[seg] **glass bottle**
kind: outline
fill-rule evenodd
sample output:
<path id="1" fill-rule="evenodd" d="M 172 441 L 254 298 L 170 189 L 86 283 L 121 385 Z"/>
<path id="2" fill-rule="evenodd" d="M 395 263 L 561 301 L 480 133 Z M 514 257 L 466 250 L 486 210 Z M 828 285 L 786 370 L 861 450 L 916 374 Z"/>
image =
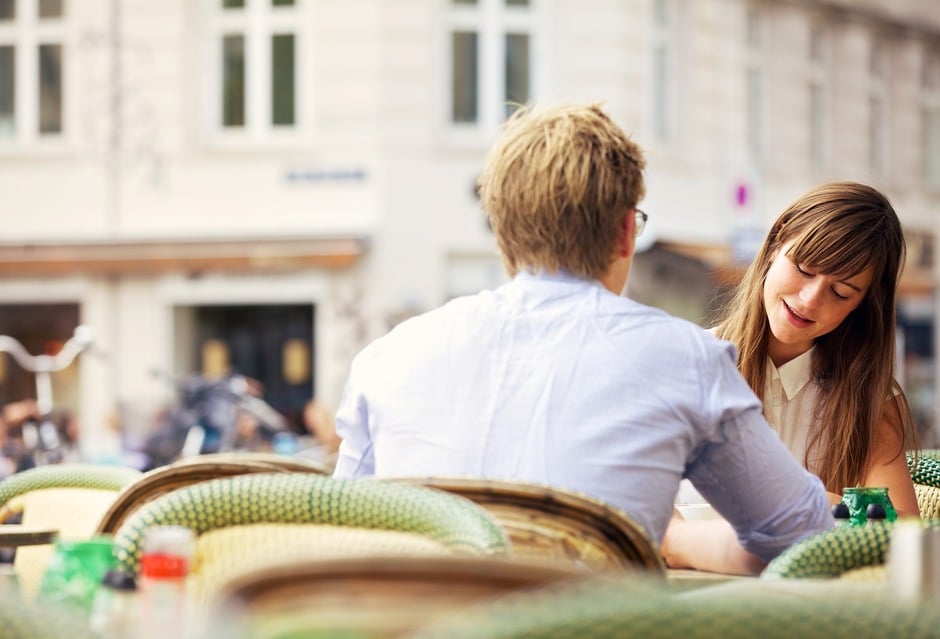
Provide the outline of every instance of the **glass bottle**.
<path id="1" fill-rule="evenodd" d="M 107 571 L 93 601 L 89 623 L 92 630 L 105 639 L 131 639 L 138 635 L 137 598 L 135 577 L 127 572 L 117 568 Z"/>
<path id="2" fill-rule="evenodd" d="M 871 520 L 880 519 L 887 522 L 894 522 L 898 516 L 888 495 L 888 487 L 848 487 L 844 489 L 842 503 L 847 506 L 850 514 L 849 523 L 854 526 L 862 525 Z"/>
<path id="3" fill-rule="evenodd" d="M 101 536 L 88 540 L 60 540 L 56 542 L 53 554 L 50 559 L 43 574 L 38 593 L 39 601 L 50 604 L 69 606 L 87 615 L 90 610 L 95 595 L 105 573 L 117 564 L 113 554 L 113 540 L 107 536 Z"/>
<path id="4" fill-rule="evenodd" d="M 159 526 L 151 529 L 145 534 L 140 563 L 140 609 L 141 633 L 137 636 L 151 638 L 182 637 L 187 630 L 186 583 L 194 551 L 195 536 L 191 529 L 180 526 Z"/>

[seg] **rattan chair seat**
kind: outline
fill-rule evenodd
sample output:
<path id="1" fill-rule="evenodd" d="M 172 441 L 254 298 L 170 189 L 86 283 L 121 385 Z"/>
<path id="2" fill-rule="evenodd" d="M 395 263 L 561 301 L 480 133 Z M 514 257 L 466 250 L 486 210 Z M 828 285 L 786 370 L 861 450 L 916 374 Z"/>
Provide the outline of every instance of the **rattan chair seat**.
<path id="1" fill-rule="evenodd" d="M 453 555 L 453 550 L 444 544 L 424 535 L 393 530 L 383 530 L 316 524 L 252 524 L 215 529 L 200 535 L 197 540 L 192 571 L 192 595 L 203 603 L 209 601 L 220 586 L 243 574 L 275 565 L 293 565 L 303 561 L 371 556 L 395 556 L 408 557 Z"/>
<path id="2" fill-rule="evenodd" d="M 276 637 L 397 637 L 433 620 L 446 618 L 469 606 L 514 592 L 538 589 L 554 584 L 578 582 L 589 575 L 581 571 L 524 560 L 444 556 L 440 557 L 391 557 L 326 559 L 271 567 L 243 575 L 224 586 L 213 608 L 223 636 L 236 638 L 269 639 Z"/>
<path id="3" fill-rule="evenodd" d="M 940 487 L 918 484 L 914 484 L 915 493 L 920 513 L 921 520 L 935 520 L 940 519 Z"/>
<path id="4" fill-rule="evenodd" d="M 395 478 L 397 480 L 436 488 L 469 498 L 492 513 L 507 531 L 512 541 L 514 556 L 525 559 L 542 560 L 598 571 L 642 570 L 665 577 L 665 565 L 656 544 L 642 526 L 621 510 L 592 497 L 560 488 L 522 482 L 460 477 L 435 477 L 431 478 Z"/>
<path id="5" fill-rule="evenodd" d="M 887 572 L 886 565 L 882 564 L 880 565 L 865 566 L 849 570 L 840 575 L 839 579 L 845 581 L 865 583 L 885 583 L 887 579 Z"/>

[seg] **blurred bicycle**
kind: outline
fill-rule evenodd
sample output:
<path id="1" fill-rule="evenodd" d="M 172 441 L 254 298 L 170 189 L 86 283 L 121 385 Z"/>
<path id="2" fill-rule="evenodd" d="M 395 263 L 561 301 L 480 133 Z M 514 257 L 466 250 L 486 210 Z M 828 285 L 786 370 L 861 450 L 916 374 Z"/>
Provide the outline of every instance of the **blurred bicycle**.
<path id="1" fill-rule="evenodd" d="M 261 397 L 262 392 L 257 383 L 242 375 L 228 375 L 217 379 L 196 374 L 181 378 L 177 378 L 162 371 L 153 372 L 175 386 L 178 401 L 165 412 L 157 429 L 146 443 L 143 451 L 147 459 L 144 470 L 168 464 L 178 459 L 203 454 L 240 451 L 265 451 L 273 449 L 274 439 L 295 438 L 285 418 Z"/>
<path id="2" fill-rule="evenodd" d="M 54 412 L 52 374 L 64 370 L 84 351 L 93 344 L 93 331 L 88 325 L 78 325 L 73 334 L 56 355 L 32 355 L 16 338 L 0 334 L 0 352 L 9 353 L 21 368 L 34 374 L 36 387 L 36 401 L 28 399 L 7 405 L 4 409 L 4 421 L 6 428 L 2 453 L 15 465 L 14 472 L 40 465 L 59 463 L 75 455 L 75 438 L 69 427 L 67 418 Z"/>

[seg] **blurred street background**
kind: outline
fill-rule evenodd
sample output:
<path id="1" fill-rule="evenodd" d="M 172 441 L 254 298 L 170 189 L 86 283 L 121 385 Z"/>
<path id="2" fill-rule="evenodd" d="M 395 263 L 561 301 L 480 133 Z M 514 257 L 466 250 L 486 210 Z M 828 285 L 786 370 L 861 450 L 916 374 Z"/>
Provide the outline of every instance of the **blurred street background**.
<path id="1" fill-rule="evenodd" d="M 597 101 L 648 150 L 647 197 L 640 205 L 651 217 L 632 271 L 629 296 L 702 324 L 740 277 L 771 221 L 797 196 L 820 182 L 849 179 L 869 183 L 889 195 L 905 226 L 909 251 L 899 304 L 899 373 L 921 429 L 924 448 L 937 443 L 937 237 L 940 221 L 940 4 L 925 0 L 0 0 L 0 334 L 16 337 L 32 354 L 55 354 L 80 323 L 94 330 L 94 345 L 53 378 L 55 407 L 73 419 L 84 458 L 104 460 L 141 443 L 175 396 L 166 376 L 244 374 L 296 430 L 303 431 L 303 409 L 313 397 L 330 410 L 336 407 L 352 355 L 406 317 L 506 280 L 473 186 L 485 153 L 514 104 Z M 0 357 L 0 405 L 36 397 L 34 377 L 7 354 Z"/>

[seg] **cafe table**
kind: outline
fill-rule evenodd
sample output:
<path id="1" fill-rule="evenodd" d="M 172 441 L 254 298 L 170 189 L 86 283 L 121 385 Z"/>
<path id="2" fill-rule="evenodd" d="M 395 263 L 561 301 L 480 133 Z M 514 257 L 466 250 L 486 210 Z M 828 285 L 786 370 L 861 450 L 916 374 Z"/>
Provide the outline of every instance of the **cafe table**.
<path id="1" fill-rule="evenodd" d="M 757 577 L 736 575 L 691 569 L 667 569 L 667 582 L 676 591 L 692 590 L 722 584 L 741 581 L 747 582 L 757 580 Z"/>
<path id="2" fill-rule="evenodd" d="M 58 535 L 58 531 L 52 528 L 14 524 L 7 524 L 5 525 L 0 525 L 0 547 L 15 548 L 23 546 L 44 545 L 52 543 Z"/>
<path id="3" fill-rule="evenodd" d="M 37 546 L 51 544 L 58 537 L 58 531 L 52 528 L 14 524 L 0 525 L 0 548 L 17 548 L 25 546 Z M 18 576 L 12 563 L 0 563 L 0 596 L 7 597 L 20 597 L 21 589 Z"/>

